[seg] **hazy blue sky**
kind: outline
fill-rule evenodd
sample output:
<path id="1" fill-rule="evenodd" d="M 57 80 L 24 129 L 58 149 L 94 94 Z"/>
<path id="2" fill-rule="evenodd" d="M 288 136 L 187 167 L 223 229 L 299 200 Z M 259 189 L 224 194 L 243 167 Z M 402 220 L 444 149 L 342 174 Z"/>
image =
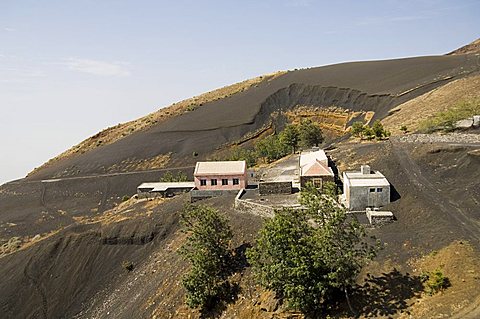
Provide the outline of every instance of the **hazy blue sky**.
<path id="1" fill-rule="evenodd" d="M 480 1 L 402 0 L 358 1 L 270 0 L 215 1 L 83 0 L 0 0 L 0 136 L 2 143 L 0 150 L 0 182 L 22 177 L 29 171 L 59 153 L 104 128 L 139 117 L 171 103 L 215 88 L 274 71 L 331 64 L 344 61 L 382 59 L 409 56 L 443 54 L 480 37 Z"/>

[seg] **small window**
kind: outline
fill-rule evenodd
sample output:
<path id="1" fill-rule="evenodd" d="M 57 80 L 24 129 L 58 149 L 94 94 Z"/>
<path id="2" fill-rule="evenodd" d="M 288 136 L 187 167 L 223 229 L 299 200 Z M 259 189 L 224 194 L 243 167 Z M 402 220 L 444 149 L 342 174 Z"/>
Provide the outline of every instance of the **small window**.
<path id="1" fill-rule="evenodd" d="M 217 179 L 211 179 L 211 185 L 213 186 L 217 185 Z"/>
<path id="2" fill-rule="evenodd" d="M 222 179 L 222 185 L 228 185 L 228 179 Z"/>
<path id="3" fill-rule="evenodd" d="M 207 180 L 205 179 L 201 179 L 200 182 L 201 187 L 202 186 L 206 186 L 207 182 Z"/>
<path id="4" fill-rule="evenodd" d="M 370 188 L 369 191 L 370 193 L 374 193 L 375 192 L 375 188 Z"/>
<path id="5" fill-rule="evenodd" d="M 234 178 L 233 181 L 233 185 L 239 185 L 239 179 L 238 178 Z"/>
<path id="6" fill-rule="evenodd" d="M 382 188 L 377 188 L 377 192 L 382 192 L 383 191 Z"/>

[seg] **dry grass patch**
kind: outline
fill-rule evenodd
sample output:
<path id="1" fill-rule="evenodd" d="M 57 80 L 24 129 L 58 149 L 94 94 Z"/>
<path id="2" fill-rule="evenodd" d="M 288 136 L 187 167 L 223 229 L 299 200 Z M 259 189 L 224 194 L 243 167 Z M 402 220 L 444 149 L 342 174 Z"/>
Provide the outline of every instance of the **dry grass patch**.
<path id="1" fill-rule="evenodd" d="M 401 127 L 404 126 L 411 132 L 418 131 L 421 127 L 423 121 L 433 118 L 439 113 L 448 111 L 464 101 L 470 101 L 480 99 L 480 75 L 454 80 L 453 81 L 398 106 L 391 111 L 391 115 L 382 120 L 382 124 L 394 135 L 402 135 Z"/>
<path id="2" fill-rule="evenodd" d="M 65 227 L 60 227 L 59 229 L 53 230 L 47 233 L 39 234 L 33 236 L 17 237 L 13 237 L 8 240 L 3 242 L 0 246 L 0 258 L 1 258 L 32 246 L 37 243 L 54 235 L 60 232 Z"/>
<path id="3" fill-rule="evenodd" d="M 109 224 L 122 222 L 123 221 L 132 219 L 143 216 L 150 216 L 153 212 L 153 208 L 168 200 L 167 198 L 143 199 L 139 200 L 133 197 L 122 202 L 115 207 L 102 213 L 97 216 L 75 216 L 73 218 L 77 224 L 92 224 L 99 223 L 104 226 Z"/>
<path id="4" fill-rule="evenodd" d="M 444 290 L 430 296 L 426 291 L 422 296 L 411 308 L 411 315 L 415 318 L 449 318 L 458 313 L 464 312 L 466 315 L 471 308 L 480 307 L 480 259 L 478 251 L 466 241 L 456 241 L 439 251 L 435 251 L 420 259 L 413 262 L 415 268 L 413 274 L 417 275 L 421 275 L 426 272 L 430 273 L 439 270 L 449 279 L 450 286 Z M 403 316 L 400 318 L 411 318 L 408 316 Z"/>

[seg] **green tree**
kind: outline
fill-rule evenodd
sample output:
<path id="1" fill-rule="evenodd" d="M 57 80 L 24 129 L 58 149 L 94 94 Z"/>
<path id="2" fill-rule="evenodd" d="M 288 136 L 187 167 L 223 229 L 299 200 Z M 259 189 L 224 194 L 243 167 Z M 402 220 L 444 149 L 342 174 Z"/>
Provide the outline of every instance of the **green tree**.
<path id="1" fill-rule="evenodd" d="M 161 178 L 160 181 L 163 182 L 172 182 L 174 180 L 174 176 L 171 171 L 167 171 Z"/>
<path id="2" fill-rule="evenodd" d="M 300 133 L 297 125 L 291 125 L 287 125 L 285 129 L 280 133 L 280 140 L 282 144 L 290 148 L 290 149 L 294 154 L 298 146 L 300 139 Z"/>
<path id="3" fill-rule="evenodd" d="M 255 166 L 257 159 L 256 153 L 252 150 L 244 149 L 238 146 L 234 146 L 236 147 L 233 147 L 227 159 L 235 161 L 242 160 L 246 161 L 248 167 L 250 167 Z"/>
<path id="4" fill-rule="evenodd" d="M 181 279 L 186 292 L 186 302 L 189 307 L 207 309 L 211 308 L 222 295 L 229 286 L 228 279 L 232 257 L 230 246 L 232 234 L 227 218 L 214 209 L 206 206 L 201 206 L 187 205 L 182 213 L 181 220 L 184 230 L 188 235 L 186 242 L 179 250 L 180 254 L 190 263 L 191 267 L 188 273 Z"/>
<path id="5" fill-rule="evenodd" d="M 357 121 L 353 123 L 351 127 L 351 134 L 354 136 L 358 137 L 362 137 L 364 132 L 364 125 L 362 122 L 358 121 Z"/>
<path id="6" fill-rule="evenodd" d="M 278 135 L 271 135 L 261 140 L 255 145 L 255 149 L 257 156 L 262 158 L 266 158 L 268 162 L 274 161 L 283 157 L 289 153 L 289 147 L 281 142 Z"/>
<path id="7" fill-rule="evenodd" d="M 302 145 L 308 147 L 317 146 L 322 143 L 324 139 L 323 137 L 323 133 L 319 125 L 315 123 L 310 120 L 303 120 L 299 126 L 300 138 Z"/>
<path id="8" fill-rule="evenodd" d="M 170 171 L 168 171 L 161 177 L 160 181 L 163 182 L 184 182 L 188 180 L 188 178 L 186 174 L 184 172 L 180 171 L 176 174 L 174 174 Z"/>
<path id="9" fill-rule="evenodd" d="M 383 127 L 382 123 L 378 120 L 377 120 L 373 123 L 372 127 L 372 131 L 375 138 L 380 139 L 390 136 L 390 132 L 389 132 Z"/>
<path id="10" fill-rule="evenodd" d="M 348 218 L 345 210 L 330 196 L 322 194 L 313 187 L 303 191 L 301 195 L 302 204 L 306 207 L 305 211 L 286 209 L 277 211 L 274 218 L 266 222 L 260 232 L 254 247 L 247 251 L 247 257 L 259 281 L 265 288 L 273 290 L 280 298 L 284 299 L 289 307 L 297 309 L 308 315 L 316 314 L 324 309 L 325 304 L 333 299 L 340 291 L 344 293 L 348 300 L 348 293 L 364 263 L 375 256 L 378 247 L 366 241 L 366 234 L 364 228 L 352 218 Z"/>

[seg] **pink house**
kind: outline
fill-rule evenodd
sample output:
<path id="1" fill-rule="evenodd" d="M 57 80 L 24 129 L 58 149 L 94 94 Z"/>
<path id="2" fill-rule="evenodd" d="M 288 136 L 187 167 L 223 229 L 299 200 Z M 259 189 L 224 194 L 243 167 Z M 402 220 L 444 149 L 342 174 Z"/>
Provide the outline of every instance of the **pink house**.
<path id="1" fill-rule="evenodd" d="M 194 173 L 194 179 L 195 187 L 199 190 L 237 190 L 246 188 L 247 184 L 247 176 L 246 161 L 213 161 L 211 162 L 197 162 Z"/>

